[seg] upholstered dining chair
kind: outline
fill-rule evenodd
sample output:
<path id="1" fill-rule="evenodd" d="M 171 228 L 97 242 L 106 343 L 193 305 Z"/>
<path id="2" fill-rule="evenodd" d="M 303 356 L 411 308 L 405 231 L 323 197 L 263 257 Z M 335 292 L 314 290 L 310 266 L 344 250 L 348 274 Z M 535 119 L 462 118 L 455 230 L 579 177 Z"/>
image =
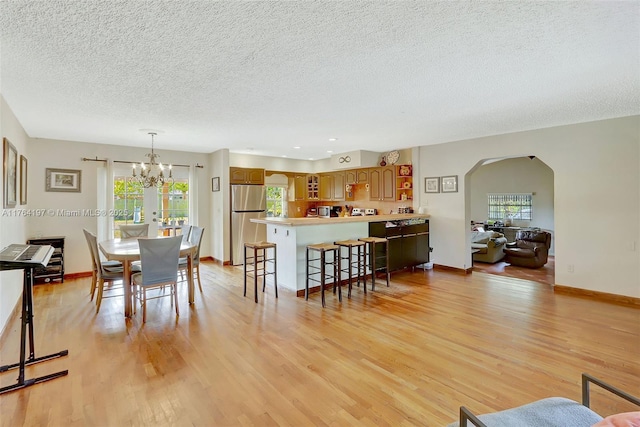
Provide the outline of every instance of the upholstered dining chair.
<path id="1" fill-rule="evenodd" d="M 192 244 L 196 245 L 196 251 L 192 258 L 192 262 L 194 275 L 194 279 L 197 279 L 198 285 L 201 293 L 203 292 L 201 282 L 199 268 L 200 249 L 202 241 L 202 237 L 204 232 L 204 227 L 192 226 L 190 234 L 189 240 Z M 187 265 L 187 257 L 183 258 L 180 258 L 179 267 L 182 274 L 186 277 Z"/>
<path id="2" fill-rule="evenodd" d="M 182 236 L 154 239 L 138 239 L 142 269 L 141 273 L 137 273 L 132 276 L 132 281 L 134 288 L 134 296 L 140 301 L 143 312 L 143 323 L 146 322 L 146 318 L 147 300 L 168 296 L 172 297 L 175 304 L 176 316 L 179 316 L 177 289 L 178 263 L 179 259 L 180 248 L 182 241 Z M 160 289 L 170 285 L 170 293 L 159 292 L 150 297 L 146 293 L 155 288 Z"/>
<path id="3" fill-rule="evenodd" d="M 123 224 L 119 226 L 122 239 L 144 237 L 148 237 L 149 224 Z"/>
<path id="4" fill-rule="evenodd" d="M 87 230 L 83 229 L 90 251 L 93 266 L 92 271 L 91 298 L 92 301 L 97 288 L 96 307 L 96 313 L 100 311 L 101 302 L 104 297 L 122 296 L 122 294 L 111 294 L 111 291 L 123 288 L 120 286 L 114 286 L 114 282 L 122 282 L 123 278 L 123 268 L 122 263 L 110 261 L 102 262 L 100 256 L 97 243 L 97 239 L 95 235 Z M 103 294 L 106 289 L 110 294 L 106 296 Z"/>

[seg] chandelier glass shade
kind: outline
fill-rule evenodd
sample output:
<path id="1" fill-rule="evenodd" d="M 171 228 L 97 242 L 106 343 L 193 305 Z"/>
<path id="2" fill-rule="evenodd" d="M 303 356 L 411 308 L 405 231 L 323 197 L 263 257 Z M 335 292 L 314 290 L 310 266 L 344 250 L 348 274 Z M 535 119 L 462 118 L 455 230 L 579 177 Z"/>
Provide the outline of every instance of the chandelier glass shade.
<path id="1" fill-rule="evenodd" d="M 139 183 L 145 188 L 156 187 L 162 187 L 166 183 L 173 184 L 172 169 L 171 163 L 168 167 L 168 176 L 165 176 L 165 167 L 156 161 L 160 156 L 154 153 L 154 137 L 158 134 L 155 132 L 148 132 L 151 137 L 151 153 L 145 154 L 149 159 L 148 163 L 140 162 L 140 165 L 132 164 L 132 174 L 131 179 Z M 137 172 L 137 167 L 141 168 L 139 174 Z"/>

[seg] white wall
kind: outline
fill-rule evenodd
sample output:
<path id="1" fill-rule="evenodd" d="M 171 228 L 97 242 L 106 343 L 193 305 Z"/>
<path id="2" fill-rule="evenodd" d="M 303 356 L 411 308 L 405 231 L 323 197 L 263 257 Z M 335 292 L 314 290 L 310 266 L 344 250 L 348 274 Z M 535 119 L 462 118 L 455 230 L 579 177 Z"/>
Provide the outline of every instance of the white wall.
<path id="1" fill-rule="evenodd" d="M 16 213 L 33 205 L 34 199 L 29 195 L 26 205 L 20 205 L 20 185 L 18 181 L 17 188 L 17 202 L 16 209 L 2 209 L 2 215 L 0 215 L 0 249 L 14 243 L 24 243 L 27 237 L 26 216 L 17 216 Z M 28 151 L 28 137 L 24 130 L 5 101 L 4 97 L 0 96 L 0 134 L 11 142 L 18 152 L 18 161 L 21 154 L 29 160 L 28 171 L 32 168 L 32 157 Z M 22 270 L 0 272 L 0 337 L 11 313 L 22 295 Z M 2 194 L 2 199 L 4 202 L 4 180 L 3 173 L 0 173 L 0 187 Z M 18 178 L 20 175 L 20 168 L 18 164 Z M 31 181 L 27 185 L 33 185 Z"/>
<path id="2" fill-rule="evenodd" d="M 216 261 L 229 261 L 231 252 L 229 243 L 230 239 L 230 195 L 229 172 L 229 152 L 226 148 L 210 154 L 209 161 L 211 166 L 207 186 L 211 195 L 209 209 L 209 226 L 211 239 L 210 248 L 210 254 Z M 220 191 L 212 192 L 211 185 L 211 177 L 220 177 Z"/>
<path id="3" fill-rule="evenodd" d="M 82 161 L 82 157 L 138 162 L 143 160 L 150 149 L 125 147 L 121 146 L 43 139 L 31 139 L 29 143 L 29 208 L 35 209 L 58 210 L 95 209 L 97 205 L 97 170 L 101 163 Z M 97 217 L 69 217 L 54 215 L 35 218 L 29 217 L 27 229 L 29 235 L 65 235 L 65 273 L 88 272 L 91 268 L 91 261 L 82 229 L 85 228 L 93 232 L 97 231 Z M 204 154 L 161 150 L 156 150 L 163 161 L 168 163 L 189 165 L 198 163 L 204 167 L 197 172 L 199 182 L 198 189 L 198 217 L 201 224 L 209 224 L 209 195 L 211 191 L 210 182 L 206 182 L 209 174 L 208 155 Z M 82 182 L 81 193 L 45 192 L 45 172 L 46 168 L 78 169 L 82 171 Z M 205 232 L 200 256 L 209 256 L 210 236 Z"/>
<path id="4" fill-rule="evenodd" d="M 429 176 L 459 175 L 459 193 L 420 193 L 420 206 L 427 206 L 431 217 L 431 244 L 434 248 L 435 263 L 458 268 L 466 268 L 471 265 L 470 243 L 467 231 L 471 219 L 469 187 L 471 180 L 468 174 L 482 159 L 535 155 L 554 171 L 555 256 L 555 284 L 640 298 L 640 254 L 638 246 L 640 233 L 640 116 L 622 118 L 535 130 L 420 147 L 420 181 Z M 569 274 L 570 265 L 575 270 Z"/>
<path id="5" fill-rule="evenodd" d="M 514 226 L 528 227 L 533 226 L 554 233 L 554 178 L 553 171 L 538 158 L 520 157 L 490 162 L 479 167 L 470 175 L 470 211 L 472 220 L 482 222 L 487 220 L 488 207 L 487 198 L 487 193 L 533 193 L 532 212 L 533 220 L 514 220 Z M 555 239 L 553 237 L 550 253 L 554 254 Z"/>

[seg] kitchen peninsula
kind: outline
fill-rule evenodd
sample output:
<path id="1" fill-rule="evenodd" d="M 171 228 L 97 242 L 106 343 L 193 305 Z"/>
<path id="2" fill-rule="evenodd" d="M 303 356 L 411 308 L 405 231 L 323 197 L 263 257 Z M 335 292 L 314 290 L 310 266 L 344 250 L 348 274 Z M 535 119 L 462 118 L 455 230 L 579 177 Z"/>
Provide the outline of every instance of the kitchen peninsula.
<path id="1" fill-rule="evenodd" d="M 321 243 L 372 236 L 385 237 L 390 238 L 391 270 L 403 267 L 403 263 L 396 260 L 401 256 L 409 266 L 429 262 L 428 214 L 391 214 L 386 215 L 357 216 L 322 218 L 266 218 L 254 219 L 250 221 L 266 225 L 267 241 L 277 244 L 277 265 L 278 285 L 296 291 L 298 296 L 304 296 L 306 267 L 306 245 Z"/>

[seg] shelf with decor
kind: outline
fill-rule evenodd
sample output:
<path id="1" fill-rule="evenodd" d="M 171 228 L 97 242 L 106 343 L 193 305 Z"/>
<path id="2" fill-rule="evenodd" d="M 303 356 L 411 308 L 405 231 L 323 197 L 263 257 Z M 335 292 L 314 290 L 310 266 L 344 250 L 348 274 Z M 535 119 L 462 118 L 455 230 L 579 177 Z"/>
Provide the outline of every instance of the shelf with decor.
<path id="1" fill-rule="evenodd" d="M 395 165 L 396 171 L 395 172 L 396 180 L 396 201 L 402 201 L 413 200 L 413 188 L 412 165 Z"/>

